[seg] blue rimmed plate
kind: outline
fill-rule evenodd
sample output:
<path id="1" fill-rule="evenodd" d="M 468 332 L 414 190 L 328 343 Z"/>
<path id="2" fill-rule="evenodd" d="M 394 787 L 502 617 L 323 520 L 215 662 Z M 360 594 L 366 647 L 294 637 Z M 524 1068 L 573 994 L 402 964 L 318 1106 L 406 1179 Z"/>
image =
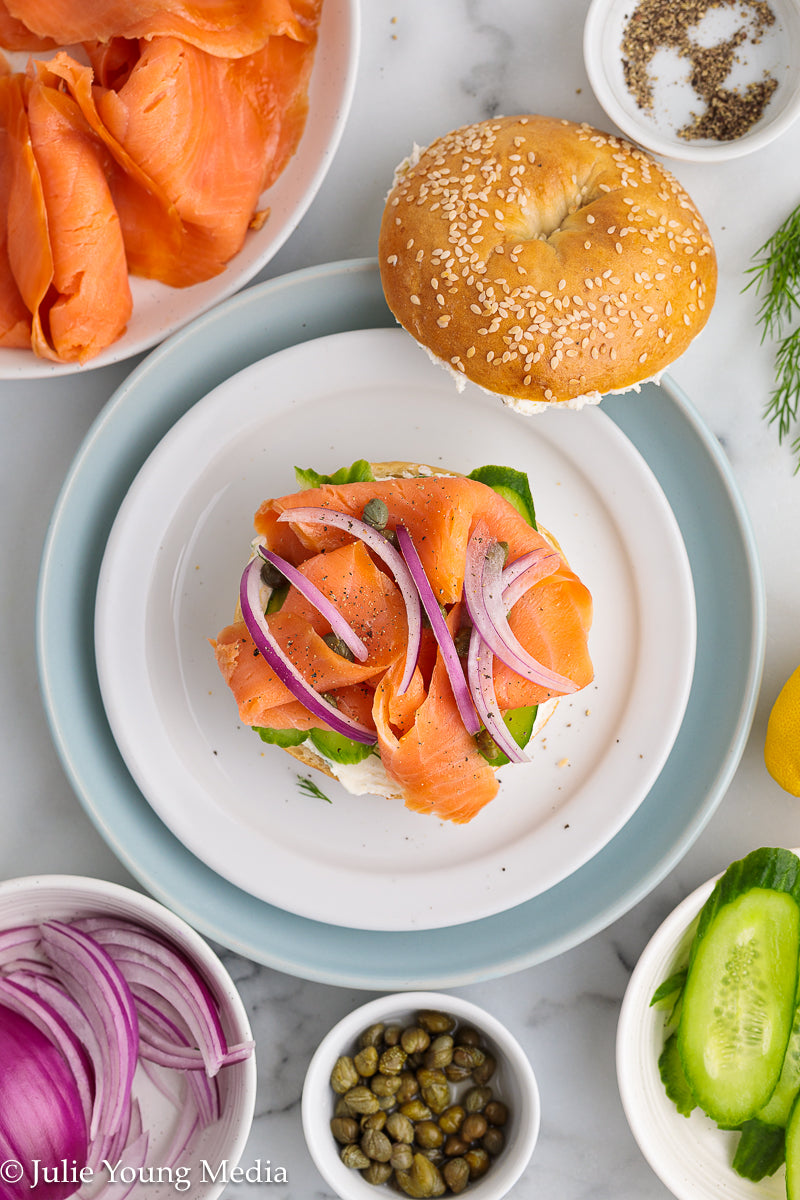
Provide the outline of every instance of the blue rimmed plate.
<path id="1" fill-rule="evenodd" d="M 740 759 L 754 711 L 764 652 L 764 591 L 749 522 L 721 450 L 688 401 L 672 383 L 646 387 L 639 397 L 608 398 L 602 407 L 645 458 L 667 496 L 682 531 L 691 566 L 697 606 L 697 655 L 689 703 L 673 751 L 641 807 L 601 852 L 556 886 L 513 909 L 453 927 L 410 932 L 361 930 L 328 925 L 284 911 L 237 888 L 194 857 L 163 825 L 129 776 L 106 721 L 94 662 L 93 617 L 99 567 L 113 519 L 141 464 L 175 421 L 215 385 L 277 350 L 326 334 L 393 325 L 372 260 L 310 268 L 247 290 L 196 321 L 151 354 L 123 384 L 100 415 L 72 466 L 53 515 L 42 564 L 37 619 L 38 660 L 44 703 L 62 762 L 89 816 L 128 869 L 152 893 L 210 937 L 248 957 L 293 974 L 341 985 L 374 988 L 453 986 L 507 973 L 557 955 L 608 925 L 650 891 L 686 852 L 722 798 Z M 704 719 L 712 700 L 715 719 L 712 727 Z M 742 649 L 735 658 L 725 651 L 733 643 Z"/>

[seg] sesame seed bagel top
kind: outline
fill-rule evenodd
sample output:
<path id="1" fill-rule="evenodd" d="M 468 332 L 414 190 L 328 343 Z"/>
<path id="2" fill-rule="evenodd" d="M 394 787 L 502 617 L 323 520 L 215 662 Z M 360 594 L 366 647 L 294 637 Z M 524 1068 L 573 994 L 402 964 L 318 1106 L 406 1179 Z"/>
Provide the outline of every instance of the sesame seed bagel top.
<path id="1" fill-rule="evenodd" d="M 587 126 L 540 115 L 493 119 L 452 131 L 400 167 L 384 210 L 379 241 L 380 272 L 387 303 L 399 322 L 434 356 L 474 383 L 515 402 L 548 403 L 598 399 L 600 394 L 627 389 L 661 372 L 684 351 L 708 318 L 715 297 L 717 270 L 714 248 L 707 227 L 687 193 L 659 162 L 621 139 Z"/>

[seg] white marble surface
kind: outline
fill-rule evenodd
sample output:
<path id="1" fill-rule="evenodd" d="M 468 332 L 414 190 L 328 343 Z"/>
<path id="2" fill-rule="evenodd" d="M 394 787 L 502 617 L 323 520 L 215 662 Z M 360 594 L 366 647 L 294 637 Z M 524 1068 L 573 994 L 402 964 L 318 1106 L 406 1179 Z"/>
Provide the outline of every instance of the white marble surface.
<path id="1" fill-rule="evenodd" d="M 760 414 L 771 385 L 772 350 L 758 341 L 753 293 L 741 294 L 749 257 L 800 199 L 800 122 L 781 140 L 752 157 L 712 167 L 672 164 L 710 224 L 719 254 L 721 289 L 705 333 L 671 370 L 725 448 L 752 519 L 766 582 L 768 629 L 763 687 L 749 743 L 728 795 L 682 863 L 634 910 L 585 944 L 515 976 L 461 989 L 507 1022 L 524 1044 L 538 1073 L 543 1103 L 542 1135 L 533 1161 L 513 1194 L 521 1200 L 663 1200 L 668 1194 L 641 1155 L 627 1127 L 615 1087 L 614 1040 L 619 1004 L 636 957 L 666 913 L 694 886 L 757 844 L 800 844 L 800 807 L 766 775 L 761 756 L 767 716 L 778 687 L 800 660 L 800 482 L 788 447 L 781 448 Z M 501 113 L 536 111 L 609 126 L 590 89 L 583 67 L 581 39 L 586 0 L 363 0 L 361 62 L 352 114 L 337 158 L 310 212 L 262 277 L 269 278 L 310 264 L 374 254 L 381 206 L 395 164 L 410 148 L 454 126 Z M 40 554 L 51 510 L 68 467 L 94 417 L 134 363 L 47 382 L 0 382 L 2 421 L 0 531 L 4 644 L 0 689 L 4 816 L 0 866 L 2 876 L 71 871 L 131 882 L 75 799 L 47 734 L 37 683 L 34 647 L 34 603 Z M 259 1045 L 258 1113 L 243 1165 L 260 1158 L 287 1168 L 289 1183 L 232 1185 L 227 1194 L 302 1200 L 330 1195 L 304 1148 L 298 1107 L 305 1064 L 322 1035 L 337 1017 L 367 997 L 362 993 L 301 981 L 225 954 L 251 1015 Z"/>

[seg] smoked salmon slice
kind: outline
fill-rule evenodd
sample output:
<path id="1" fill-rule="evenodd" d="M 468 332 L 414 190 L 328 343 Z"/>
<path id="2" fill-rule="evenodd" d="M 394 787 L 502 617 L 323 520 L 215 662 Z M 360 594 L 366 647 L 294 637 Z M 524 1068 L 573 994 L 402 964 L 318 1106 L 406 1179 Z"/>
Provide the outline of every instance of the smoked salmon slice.
<path id="1" fill-rule="evenodd" d="M 43 64 L 31 78 L 17 79 L 9 132 L 10 156 L 13 168 L 8 205 L 8 251 L 11 268 L 21 295 L 32 316 L 31 346 L 39 356 L 58 361 L 85 361 L 116 340 L 125 329 L 132 307 L 125 253 L 119 221 L 104 172 L 102 146 L 93 135 L 73 100 L 59 89 Z"/>
<path id="2" fill-rule="evenodd" d="M 18 82 L 9 74 L 0 74 L 0 346 L 15 348 L 31 347 L 31 315 L 21 295 L 9 261 L 7 232 L 9 203 L 13 170 L 12 152 L 8 127 L 13 112 L 16 119 L 21 101 L 17 94 Z"/>
<path id="3" fill-rule="evenodd" d="M 544 546 L 552 557 L 553 544 L 529 524 L 509 502 L 485 484 L 459 475 L 386 479 L 314 488 L 264 502 L 254 516 L 255 531 L 268 548 L 297 566 L 320 588 L 371 649 L 366 664 L 352 662 L 330 651 L 322 638 L 331 628 L 312 605 L 291 587 L 282 608 L 265 619 L 303 676 L 317 691 L 337 695 L 356 684 L 373 699 L 369 714 L 347 712 L 376 733 L 378 751 L 388 777 L 409 808 L 460 824 L 470 820 L 498 793 L 497 775 L 461 718 L 445 662 L 430 629 L 425 628 L 411 684 L 401 693 L 408 633 L 406 610 L 394 580 L 358 539 L 337 525 L 291 517 L 296 508 L 326 509 L 360 519 L 369 500 L 382 499 L 388 511 L 388 531 L 404 524 L 413 541 L 435 594 L 445 610 L 451 635 L 470 627 L 462 602 L 468 542 L 479 524 L 493 540 L 508 544 L 510 562 Z M 593 609 L 589 592 L 556 549 L 556 570 L 533 585 L 512 607 L 509 620 L 517 639 L 540 663 L 582 689 L 594 676 L 587 644 Z M 298 703 L 256 650 L 243 621 L 226 628 L 213 643 L 218 664 L 237 702 L 242 722 L 274 728 L 312 729 L 322 724 Z M 500 710 L 536 705 L 558 694 L 521 676 L 495 658 L 493 676 Z"/>
<path id="4" fill-rule="evenodd" d="M 56 48 L 58 43 L 47 37 L 39 37 L 30 30 L 22 21 L 11 15 L 4 0 L 0 0 L 0 45 L 9 51 L 30 51 L 39 52 Z"/>
<path id="5" fill-rule="evenodd" d="M 34 34 L 62 46 L 92 41 L 106 42 L 115 36 L 150 39 L 159 36 L 176 36 L 211 53 L 227 56 L 243 56 L 261 49 L 270 37 L 284 36 L 303 42 L 313 33 L 296 14 L 290 0 L 195 0 L 190 4 L 164 4 L 162 0 L 94 0 L 90 3 L 77 3 L 73 0 L 4 0 L 8 15 Z"/>

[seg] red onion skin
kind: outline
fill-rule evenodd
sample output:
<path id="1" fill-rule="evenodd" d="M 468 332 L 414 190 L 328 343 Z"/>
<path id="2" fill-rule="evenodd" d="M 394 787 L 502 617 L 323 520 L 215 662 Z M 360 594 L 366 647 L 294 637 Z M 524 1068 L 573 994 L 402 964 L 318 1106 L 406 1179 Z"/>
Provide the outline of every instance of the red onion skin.
<path id="1" fill-rule="evenodd" d="M 88 1153 L 88 1132 L 77 1087 L 66 1061 L 50 1040 L 25 1018 L 4 1006 L 0 1006 L 0 1161 L 18 1161 L 23 1167 L 23 1177 L 16 1183 L 5 1176 L 0 1194 L 4 1200 L 21 1200 L 32 1195 L 39 1200 L 65 1200 L 80 1188 L 80 1170 L 86 1165 Z M 41 1177 L 47 1167 L 54 1179 L 46 1180 Z M 37 1174 L 36 1161 L 40 1164 L 38 1181 L 32 1186 Z M 61 1170 L 62 1159 L 67 1161 L 68 1171 Z"/>

